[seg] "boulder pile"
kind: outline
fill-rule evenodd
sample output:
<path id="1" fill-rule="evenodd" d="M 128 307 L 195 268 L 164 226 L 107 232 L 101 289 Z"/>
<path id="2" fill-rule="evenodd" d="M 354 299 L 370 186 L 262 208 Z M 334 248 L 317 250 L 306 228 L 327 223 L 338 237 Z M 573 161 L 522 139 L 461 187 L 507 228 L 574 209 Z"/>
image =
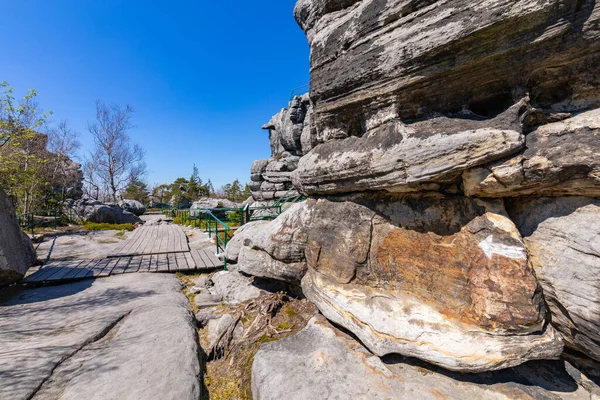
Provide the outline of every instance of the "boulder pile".
<path id="1" fill-rule="evenodd" d="M 298 162 L 290 176 L 296 189 L 310 198 L 269 223 L 253 224 L 239 231 L 226 255 L 243 273 L 297 284 L 327 319 L 357 337 L 373 357 L 369 367 L 377 368 L 379 358 L 400 356 L 417 359 L 451 377 L 454 372 L 485 376 L 493 371 L 517 368 L 528 362 L 546 363 L 574 352 L 598 367 L 600 360 L 600 93 L 600 7 L 597 2 L 480 0 L 475 2 L 347 0 L 298 0 L 295 17 L 307 36 L 311 50 L 311 93 L 295 103 L 307 112 L 301 126 L 289 123 L 286 109 L 264 127 L 270 129 L 273 154 L 288 152 Z M 254 361 L 255 398 L 278 398 L 277 390 L 293 384 L 294 370 L 270 366 L 288 343 L 304 356 L 312 337 L 330 337 L 333 355 L 344 346 L 321 321 L 312 323 L 300 337 L 266 347 Z M 277 160 L 255 162 L 252 169 L 255 193 L 265 185 Z M 279 385 L 262 382 L 275 369 L 283 376 Z M 356 375 L 362 377 L 361 366 L 347 359 Z M 505 392 L 493 398 L 512 397 Z"/>

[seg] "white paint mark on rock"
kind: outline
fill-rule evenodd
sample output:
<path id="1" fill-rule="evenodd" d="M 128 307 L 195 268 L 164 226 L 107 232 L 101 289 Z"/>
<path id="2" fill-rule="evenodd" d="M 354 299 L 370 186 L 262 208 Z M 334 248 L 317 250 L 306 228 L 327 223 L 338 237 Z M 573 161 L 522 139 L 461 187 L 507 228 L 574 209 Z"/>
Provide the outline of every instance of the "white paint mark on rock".
<path id="1" fill-rule="evenodd" d="M 517 259 L 525 259 L 526 257 L 525 249 L 520 246 L 514 246 L 508 245 L 501 243 L 493 243 L 493 235 L 489 235 L 486 239 L 479 243 L 479 246 L 484 252 L 489 259 L 492 259 L 494 253 L 508 258 Z"/>

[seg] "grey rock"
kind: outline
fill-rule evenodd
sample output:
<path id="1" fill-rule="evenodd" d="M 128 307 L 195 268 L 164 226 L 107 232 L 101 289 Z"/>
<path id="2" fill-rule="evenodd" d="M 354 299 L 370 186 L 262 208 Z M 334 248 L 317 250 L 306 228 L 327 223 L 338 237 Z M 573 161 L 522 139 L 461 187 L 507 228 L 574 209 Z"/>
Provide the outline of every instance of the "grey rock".
<path id="1" fill-rule="evenodd" d="M 591 394 L 597 394 L 598 385 L 564 362 L 534 362 L 515 368 L 492 373 L 474 374 L 454 374 L 425 364 L 395 356 L 380 359 L 372 354 L 352 338 L 331 326 L 322 316 L 318 315 L 311 319 L 306 327 L 296 335 L 263 345 L 256 354 L 252 367 L 252 386 L 253 398 L 257 400 L 304 399 L 324 400 L 329 399 L 464 399 L 557 399 L 562 398 L 589 399 Z"/>
<path id="2" fill-rule="evenodd" d="M 464 189 L 466 195 L 481 197 L 509 197 L 530 195 L 549 196 L 580 195 L 590 197 L 600 197 L 600 109 L 595 109 L 558 122 L 542 125 L 526 136 L 526 150 L 521 154 L 506 161 L 469 170 L 463 174 Z"/>
<path id="3" fill-rule="evenodd" d="M 193 278 L 192 281 L 193 281 L 195 286 L 201 288 L 207 288 L 213 286 L 213 284 L 211 278 L 207 275 L 201 275 L 201 276 Z"/>
<path id="4" fill-rule="evenodd" d="M 321 136 L 326 140 L 364 134 L 374 125 L 397 117 L 406 120 L 442 113 L 469 110 L 484 116 L 494 115 L 509 106 L 520 93 L 530 93 L 532 102 L 536 107 L 551 109 L 555 112 L 579 110 L 600 104 L 600 78 L 597 73 L 600 65 L 600 3 L 592 1 L 581 4 L 574 2 L 565 3 L 560 0 L 476 1 L 429 1 L 413 3 L 379 0 L 299 0 L 295 9 L 296 19 L 306 33 L 311 50 L 310 98 L 314 108 L 315 123 Z"/>
<path id="5" fill-rule="evenodd" d="M 122 199 L 123 200 L 119 201 L 119 206 L 125 210 L 130 212 L 138 216 L 142 215 L 146 212 L 146 208 L 143 204 L 136 200 L 132 200 Z"/>
<path id="6" fill-rule="evenodd" d="M 198 307 L 207 307 L 217 305 L 222 301 L 222 297 L 218 295 L 206 293 L 200 293 L 194 297 L 194 301 Z"/>
<path id="7" fill-rule="evenodd" d="M 192 207 L 191 205 L 191 210 L 199 210 L 221 208 L 241 208 L 244 204 L 233 202 L 227 199 L 211 198 L 205 197 L 193 202 Z"/>
<path id="8" fill-rule="evenodd" d="M 240 252 L 238 262 L 238 267 L 240 271 L 249 275 L 265 278 L 275 279 L 299 285 L 303 277 L 307 270 L 306 262 L 286 263 L 273 258 L 266 252 L 252 249 L 247 247 L 243 247 Z"/>
<path id="9" fill-rule="evenodd" d="M 9 399 L 41 398 L 46 399 L 147 399 L 154 398 L 199 399 L 201 394 L 196 324 L 188 306 L 188 300 L 180 291 L 180 282 L 173 275 L 151 274 L 130 274 L 54 286 L 1 293 L 0 302 L 0 346 L 2 354 L 0 358 L 0 398 Z"/>
<path id="10" fill-rule="evenodd" d="M 523 100 L 492 120 L 481 121 L 468 119 L 440 117 L 407 125 L 399 121 L 393 121 L 372 129 L 364 137 L 353 137 L 328 142 L 317 146 L 301 159 L 293 178 L 294 185 L 305 194 L 324 194 L 383 189 L 396 192 L 437 189 L 430 184 L 449 182 L 453 183 L 463 170 L 500 159 L 523 149 L 525 140 L 519 120 L 521 114 L 527 106 L 527 101 Z"/>
<path id="11" fill-rule="evenodd" d="M 209 344 L 209 349 L 213 349 L 217 344 L 218 341 L 225 332 L 229 326 L 233 323 L 234 319 L 232 315 L 228 314 L 223 314 L 220 318 L 210 319 L 207 324 L 207 337 Z M 240 321 L 238 321 L 234 329 L 233 335 L 233 339 L 239 339 L 243 334 L 244 330 L 242 325 Z"/>
<path id="12" fill-rule="evenodd" d="M 219 271 L 213 275 L 212 280 L 214 283 L 213 292 L 219 294 L 224 299 L 229 302 L 237 303 L 246 301 L 260 296 L 266 292 L 253 285 L 253 278 L 245 276 L 237 272 L 231 271 Z"/>
<path id="13" fill-rule="evenodd" d="M 196 320 L 197 322 L 199 327 L 202 328 L 206 327 L 209 321 L 214 319 L 218 319 L 219 317 L 215 312 L 216 308 L 205 308 L 200 310 L 195 314 Z"/>
<path id="14" fill-rule="evenodd" d="M 27 271 L 36 261 L 36 255 L 29 237 L 22 232 L 18 224 L 14 209 L 10 200 L 2 189 L 0 189 L 0 287 L 13 283 L 21 279 Z"/>
<path id="15" fill-rule="evenodd" d="M 250 239 L 255 233 L 258 230 L 264 225 L 270 223 L 267 221 L 258 220 L 260 221 L 252 221 L 242 226 L 235 232 L 233 237 L 227 244 L 225 251 L 225 257 L 227 258 L 228 262 L 237 263 L 239 254 L 242 247 L 246 239 Z"/>
<path id="16" fill-rule="evenodd" d="M 98 223 L 124 224 L 129 223 L 134 224 L 143 222 L 140 218 L 132 213 L 124 210 L 119 206 L 115 204 L 106 204 L 99 201 L 87 198 L 83 198 L 79 200 L 69 200 L 64 203 L 63 208 L 65 213 L 72 215 L 75 222 L 82 222 L 86 221 Z"/>
<path id="17" fill-rule="evenodd" d="M 311 216 L 307 211 L 305 202 L 300 202 L 292 205 L 276 219 L 270 222 L 252 226 L 241 233 L 243 240 L 241 248 L 237 241 L 232 250 L 239 255 L 237 262 L 239 270 L 247 274 L 259 277 L 275 279 L 295 284 L 299 284 L 307 269 L 305 254 L 306 245 L 308 237 L 307 231 Z"/>
<path id="18" fill-rule="evenodd" d="M 538 278 L 544 290 L 544 295 L 552 313 L 552 323 L 564 338 L 567 346 L 581 352 L 594 359 L 600 361 L 600 299 L 598 295 L 600 284 L 600 200 L 578 197 L 560 197 L 558 198 L 523 198 L 510 201 L 508 210 L 525 238 L 525 242 Z"/>

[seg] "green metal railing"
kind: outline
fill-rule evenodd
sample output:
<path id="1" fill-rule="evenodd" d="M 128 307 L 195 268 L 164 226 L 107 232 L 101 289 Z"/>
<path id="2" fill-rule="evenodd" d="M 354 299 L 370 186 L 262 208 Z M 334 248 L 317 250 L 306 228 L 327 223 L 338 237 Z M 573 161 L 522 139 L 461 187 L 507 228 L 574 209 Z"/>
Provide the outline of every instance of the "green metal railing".
<path id="1" fill-rule="evenodd" d="M 252 207 L 247 204 L 241 208 L 229 208 L 199 209 L 178 209 L 172 208 L 162 210 L 163 214 L 177 219 L 176 223 L 202 229 L 212 238 L 213 234 L 215 235 L 216 255 L 221 255 L 225 251 L 230 235 L 236 228 L 230 225 L 235 224 L 241 226 L 251 221 L 277 218 L 283 211 L 282 207 L 289 203 L 294 203 L 305 199 L 304 195 L 298 194 L 293 187 L 281 197 L 272 204 L 274 205 Z M 274 210 L 273 212 L 260 215 L 254 215 L 258 211 L 264 211 L 267 210 Z M 227 261 L 224 257 L 224 267 L 226 270 L 227 265 Z"/>
<path id="2" fill-rule="evenodd" d="M 228 238 L 231 228 L 217 217 L 210 211 L 206 209 L 205 214 L 205 230 L 209 235 L 211 239 L 213 232 L 215 236 L 216 250 L 217 257 L 224 252 L 228 242 Z M 227 258 L 223 255 L 224 270 L 227 270 Z M 218 229 L 220 225 L 223 229 Z M 220 234 L 224 234 L 221 236 Z"/>
<path id="3" fill-rule="evenodd" d="M 32 212 L 17 215 L 17 220 L 20 227 L 26 231 L 30 231 L 32 235 L 35 235 L 35 228 L 47 227 L 51 226 L 55 231 L 59 224 L 63 225 L 66 220 L 68 225 L 73 223 L 73 213 L 71 209 L 67 214 L 58 208 L 53 210 L 36 210 Z"/>

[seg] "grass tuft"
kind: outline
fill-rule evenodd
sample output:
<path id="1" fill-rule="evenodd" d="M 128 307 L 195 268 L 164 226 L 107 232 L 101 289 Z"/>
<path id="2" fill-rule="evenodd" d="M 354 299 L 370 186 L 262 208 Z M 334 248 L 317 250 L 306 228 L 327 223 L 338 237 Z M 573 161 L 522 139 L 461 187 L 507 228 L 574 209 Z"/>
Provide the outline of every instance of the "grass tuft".
<path id="1" fill-rule="evenodd" d="M 98 223 L 94 223 L 89 221 L 84 223 L 84 230 L 95 231 L 93 230 L 100 231 L 108 230 L 131 231 L 134 229 L 132 224 L 120 224 Z"/>

